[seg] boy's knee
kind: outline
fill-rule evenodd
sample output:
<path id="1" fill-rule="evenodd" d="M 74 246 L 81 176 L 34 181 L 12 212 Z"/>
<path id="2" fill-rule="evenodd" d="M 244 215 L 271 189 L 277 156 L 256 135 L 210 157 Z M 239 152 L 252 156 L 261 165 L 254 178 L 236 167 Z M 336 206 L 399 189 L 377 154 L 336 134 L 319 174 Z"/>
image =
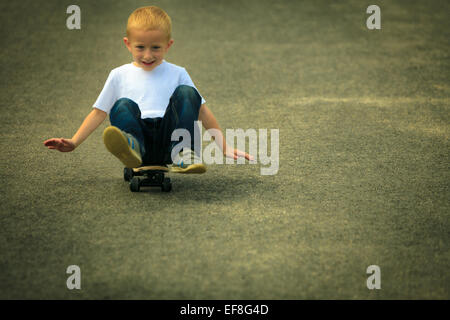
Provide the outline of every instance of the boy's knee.
<path id="1" fill-rule="evenodd" d="M 111 109 L 110 113 L 110 117 L 113 114 L 120 112 L 133 112 L 134 114 L 136 107 L 138 110 L 138 107 L 136 103 L 130 99 L 126 98 L 121 98 L 116 101 Z"/>
<path id="2" fill-rule="evenodd" d="M 125 98 L 119 98 L 114 104 L 111 110 L 116 109 L 120 109 L 127 108 L 127 109 L 134 103 L 131 99 Z"/>
<path id="3" fill-rule="evenodd" d="M 197 101 L 201 102 L 201 100 L 200 96 L 198 92 L 194 87 L 186 85 L 179 85 L 175 90 L 173 94 L 173 95 L 178 97 L 179 98 L 186 98 L 192 101 Z"/>

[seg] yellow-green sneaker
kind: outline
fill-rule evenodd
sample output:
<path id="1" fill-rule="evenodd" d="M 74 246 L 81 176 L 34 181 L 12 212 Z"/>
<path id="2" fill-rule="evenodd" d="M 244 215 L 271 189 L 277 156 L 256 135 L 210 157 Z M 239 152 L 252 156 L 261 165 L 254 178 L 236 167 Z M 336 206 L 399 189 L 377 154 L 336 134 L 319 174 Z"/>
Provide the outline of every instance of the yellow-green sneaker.
<path id="1" fill-rule="evenodd" d="M 114 126 L 109 126 L 104 130 L 103 135 L 103 140 L 106 147 L 108 151 L 118 158 L 127 168 L 135 168 L 141 166 L 142 162 L 139 143 L 131 134 L 125 132 Z"/>
<path id="2" fill-rule="evenodd" d="M 180 152 L 175 158 L 172 165 L 171 171 L 177 173 L 184 173 L 189 174 L 193 173 L 197 174 L 201 174 L 206 172 L 206 166 L 201 162 L 199 157 L 195 153 L 195 152 L 189 149 L 183 157 L 183 152 Z"/>

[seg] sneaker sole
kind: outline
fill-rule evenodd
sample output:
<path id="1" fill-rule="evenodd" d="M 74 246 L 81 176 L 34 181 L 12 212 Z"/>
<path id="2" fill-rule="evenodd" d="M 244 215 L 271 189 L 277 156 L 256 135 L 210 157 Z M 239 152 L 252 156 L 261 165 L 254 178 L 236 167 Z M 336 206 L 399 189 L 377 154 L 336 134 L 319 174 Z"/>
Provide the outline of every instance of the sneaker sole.
<path id="1" fill-rule="evenodd" d="M 171 171 L 172 172 L 176 173 L 195 174 L 201 174 L 206 172 L 206 166 L 203 164 L 192 164 L 185 168 L 181 168 L 176 166 L 172 166 Z"/>
<path id="2" fill-rule="evenodd" d="M 103 140 L 106 147 L 108 151 L 118 158 L 127 168 L 134 168 L 139 167 L 142 163 L 141 157 L 133 150 L 129 147 L 127 139 L 117 127 L 111 126 L 104 130 L 103 135 Z"/>

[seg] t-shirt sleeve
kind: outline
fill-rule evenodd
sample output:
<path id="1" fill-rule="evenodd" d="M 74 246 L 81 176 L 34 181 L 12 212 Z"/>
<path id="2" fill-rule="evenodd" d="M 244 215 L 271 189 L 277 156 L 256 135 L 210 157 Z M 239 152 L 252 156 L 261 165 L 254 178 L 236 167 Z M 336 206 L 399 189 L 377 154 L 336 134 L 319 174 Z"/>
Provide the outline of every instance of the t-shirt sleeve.
<path id="1" fill-rule="evenodd" d="M 180 81 L 179 85 L 187 85 L 195 88 L 200 95 L 201 99 L 201 104 L 204 104 L 206 101 L 195 86 L 193 82 L 185 68 L 182 68 L 182 72 L 180 77 Z"/>
<path id="2" fill-rule="evenodd" d="M 114 70 L 112 70 L 109 75 L 101 92 L 97 99 L 93 105 L 93 107 L 104 111 L 109 113 L 113 105 L 118 99 L 117 94 L 118 94 Z"/>

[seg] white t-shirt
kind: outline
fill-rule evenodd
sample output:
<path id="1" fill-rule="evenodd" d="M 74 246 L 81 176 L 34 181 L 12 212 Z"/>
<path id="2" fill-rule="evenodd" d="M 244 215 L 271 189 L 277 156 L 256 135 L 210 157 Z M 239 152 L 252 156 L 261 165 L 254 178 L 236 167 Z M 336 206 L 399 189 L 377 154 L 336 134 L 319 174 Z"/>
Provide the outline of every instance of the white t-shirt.
<path id="1" fill-rule="evenodd" d="M 172 95 L 176 88 L 180 85 L 187 85 L 196 88 L 185 68 L 166 62 L 164 59 L 162 63 L 150 71 L 146 71 L 141 68 L 137 67 L 132 63 L 123 65 L 112 70 L 107 79 L 104 87 L 93 106 L 94 107 L 109 113 L 112 107 L 117 100 L 124 97 L 132 100 L 137 103 L 140 109 L 142 119 L 147 118 L 163 117 Z M 202 104 L 206 102 L 202 96 Z"/>

